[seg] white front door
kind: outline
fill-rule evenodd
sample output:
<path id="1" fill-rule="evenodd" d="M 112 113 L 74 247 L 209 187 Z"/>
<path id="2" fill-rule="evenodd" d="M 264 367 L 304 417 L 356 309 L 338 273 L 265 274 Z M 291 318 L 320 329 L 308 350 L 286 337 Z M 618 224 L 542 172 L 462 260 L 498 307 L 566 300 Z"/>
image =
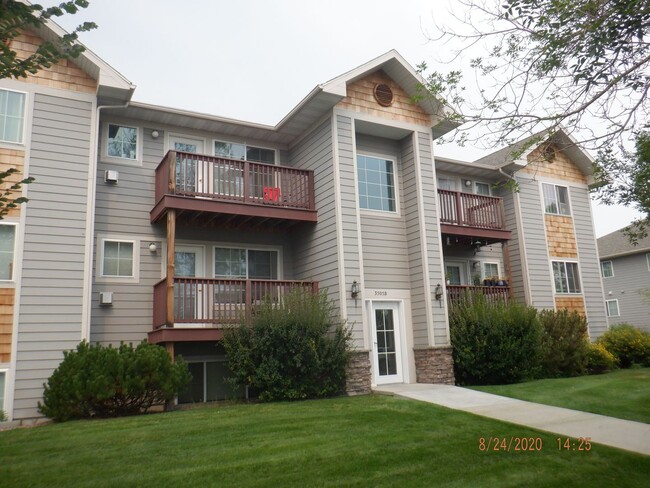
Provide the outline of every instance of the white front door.
<path id="1" fill-rule="evenodd" d="M 175 301 L 174 305 L 175 309 L 176 325 L 186 324 L 195 326 L 209 318 L 204 309 L 204 304 L 208 304 L 208 300 L 203 296 L 204 286 L 196 281 L 190 281 L 184 282 L 176 282 L 174 287 Z M 204 269 L 204 249 L 200 246 L 175 246 L 175 276 L 178 277 L 196 278 L 205 276 Z"/>
<path id="2" fill-rule="evenodd" d="M 375 384 L 399 383 L 403 381 L 401 353 L 400 328 L 399 302 L 379 301 L 373 301 L 371 307 L 371 316 L 373 331 L 373 360 Z"/>
<path id="3" fill-rule="evenodd" d="M 208 185 L 212 171 L 211 164 L 198 158 L 183 157 L 176 161 L 176 185 L 178 190 L 183 193 L 204 193 L 209 192 Z M 203 140 L 181 136 L 169 135 L 169 149 L 171 150 L 190 153 L 205 154 Z"/>

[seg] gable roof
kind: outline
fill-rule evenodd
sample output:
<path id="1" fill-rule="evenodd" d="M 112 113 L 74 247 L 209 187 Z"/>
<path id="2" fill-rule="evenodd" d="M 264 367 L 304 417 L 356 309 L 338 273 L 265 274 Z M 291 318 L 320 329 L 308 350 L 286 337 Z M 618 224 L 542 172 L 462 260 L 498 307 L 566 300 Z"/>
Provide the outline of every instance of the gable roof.
<path id="1" fill-rule="evenodd" d="M 419 93 L 418 88 L 424 81 L 396 50 L 392 50 L 327 82 L 318 85 L 285 116 L 274 126 L 267 125 L 155 105 L 133 102 L 127 108 L 112 111 L 113 114 L 121 114 L 160 124 L 178 125 L 211 132 L 219 132 L 227 135 L 235 133 L 240 136 L 247 138 L 265 140 L 288 145 L 304 134 L 305 130 L 317 122 L 347 96 L 347 85 L 381 69 L 405 90 L 409 97 Z M 432 129 L 435 138 L 455 128 L 454 124 L 439 116 L 441 110 L 448 114 L 451 109 L 443 103 L 432 97 L 425 97 L 417 104 L 437 122 Z"/>
<path id="2" fill-rule="evenodd" d="M 476 163 L 501 168 L 512 166 L 516 170 L 518 166 L 525 166 L 527 163 L 523 154 L 518 160 L 513 160 L 513 153 L 519 152 L 535 139 L 540 139 L 540 142 L 534 143 L 530 147 L 526 149 L 525 154 L 538 147 L 542 144 L 548 141 L 556 145 L 560 151 L 564 152 L 585 176 L 592 176 L 594 160 L 590 155 L 579 147 L 577 141 L 563 129 L 559 129 L 553 132 L 545 130 L 536 133 L 509 146 L 488 155 L 474 162 Z"/>
<path id="3" fill-rule="evenodd" d="M 600 260 L 634 254 L 650 252 L 650 236 L 640 240 L 637 246 L 632 244 L 623 232 L 625 228 L 623 228 L 597 239 L 597 243 Z"/>
<path id="4" fill-rule="evenodd" d="M 79 42 L 86 49 L 78 57 L 72 60 L 78 67 L 98 82 L 97 94 L 98 100 L 98 104 L 122 104 L 130 101 L 132 95 L 136 87 L 125 77 L 109 65 L 93 52 L 84 45 Z M 29 27 L 32 31 L 46 41 L 54 42 L 60 38 L 68 32 L 51 19 L 46 19 L 44 24 L 36 28 Z M 25 3 L 30 4 L 27 0 L 21 0 Z"/>

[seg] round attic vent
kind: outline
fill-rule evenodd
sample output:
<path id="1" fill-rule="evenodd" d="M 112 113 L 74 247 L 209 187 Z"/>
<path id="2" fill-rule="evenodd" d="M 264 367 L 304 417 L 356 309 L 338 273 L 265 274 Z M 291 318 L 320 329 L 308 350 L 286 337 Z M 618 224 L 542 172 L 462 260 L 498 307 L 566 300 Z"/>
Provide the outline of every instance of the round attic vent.
<path id="1" fill-rule="evenodd" d="M 393 101 L 393 93 L 391 88 L 386 84 L 377 84 L 374 89 L 374 96 L 378 103 L 383 106 L 387 107 L 392 105 Z"/>

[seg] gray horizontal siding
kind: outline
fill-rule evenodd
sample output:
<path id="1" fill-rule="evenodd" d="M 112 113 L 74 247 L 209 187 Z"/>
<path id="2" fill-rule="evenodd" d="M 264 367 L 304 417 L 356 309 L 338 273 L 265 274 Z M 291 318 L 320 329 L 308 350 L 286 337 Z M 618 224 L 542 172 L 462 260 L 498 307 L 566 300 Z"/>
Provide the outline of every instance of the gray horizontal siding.
<path id="1" fill-rule="evenodd" d="M 544 219 L 541 203 L 541 198 L 538 181 L 522 178 L 518 178 L 520 190 L 518 194 L 520 203 L 520 208 L 523 224 L 523 232 L 525 243 L 525 249 L 527 265 L 527 274 L 530 285 L 531 305 L 540 308 L 555 309 L 553 286 L 549 262 Z"/>
<path id="2" fill-rule="evenodd" d="M 45 95 L 35 94 L 29 173 L 37 180 L 29 186 L 29 203 L 26 210 L 25 234 L 17 348 L 14 418 L 37 417 L 37 402 L 42 396 L 42 385 L 63 358 L 63 351 L 75 348 L 81 338 L 83 295 L 83 269 L 87 207 L 87 180 L 89 167 L 92 103 Z"/>
<path id="3" fill-rule="evenodd" d="M 515 193 L 504 189 L 499 193 L 503 198 L 506 230 L 512 230 L 512 238 L 508 243 L 508 247 L 507 251 L 509 255 L 510 265 L 510 269 L 507 270 L 513 295 L 518 302 L 522 303 L 526 303 L 524 261 L 522 255 L 524 251 L 524 244 L 521 238 L 521 230 L 518 229 L 516 201 L 517 197 Z"/>
<path id="4" fill-rule="evenodd" d="M 606 278 L 602 278 L 606 300 L 617 299 L 619 307 L 620 317 L 608 317 L 609 326 L 625 322 L 650 332 L 650 272 L 645 252 L 632 255 L 611 259 L 613 268 L 614 276 Z"/>
<path id="5" fill-rule="evenodd" d="M 596 339 L 607 330 L 607 318 L 603 303 L 603 292 L 599 261 L 594 232 L 590 201 L 587 188 L 570 187 L 571 209 L 574 220 L 575 230 L 583 292 L 590 335 L 592 339 Z"/>

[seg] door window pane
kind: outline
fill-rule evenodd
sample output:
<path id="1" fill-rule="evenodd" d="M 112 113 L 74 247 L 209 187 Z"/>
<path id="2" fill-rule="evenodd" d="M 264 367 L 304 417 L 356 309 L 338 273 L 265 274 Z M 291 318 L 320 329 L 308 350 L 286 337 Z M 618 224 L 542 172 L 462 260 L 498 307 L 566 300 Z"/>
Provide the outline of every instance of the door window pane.
<path id="1" fill-rule="evenodd" d="M 446 278 L 449 282 L 450 285 L 462 285 L 461 278 L 461 271 L 459 266 L 446 265 Z"/>
<path id="2" fill-rule="evenodd" d="M 244 249 L 222 248 L 215 248 L 215 276 L 225 278 L 233 278 L 246 279 L 246 253 Z"/>
<path id="3" fill-rule="evenodd" d="M 378 368 L 380 376 L 393 375 L 397 374 L 396 346 L 395 341 L 395 333 L 393 315 L 393 309 L 377 309 L 375 312 L 377 347 Z"/>

